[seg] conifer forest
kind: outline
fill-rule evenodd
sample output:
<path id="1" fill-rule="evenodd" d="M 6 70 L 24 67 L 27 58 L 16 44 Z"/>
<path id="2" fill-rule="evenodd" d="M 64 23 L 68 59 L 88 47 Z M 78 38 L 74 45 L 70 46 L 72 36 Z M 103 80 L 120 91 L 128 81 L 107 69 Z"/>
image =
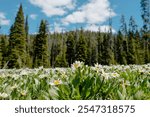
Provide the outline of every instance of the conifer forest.
<path id="1" fill-rule="evenodd" d="M 125 16 L 122 14 L 120 21 L 120 28 L 118 32 L 114 34 L 112 33 L 111 24 L 111 19 L 109 19 L 110 26 L 110 30 L 106 33 L 102 33 L 100 29 L 98 32 L 86 31 L 81 28 L 73 31 L 64 32 L 60 33 L 54 32 L 52 35 L 48 28 L 49 22 L 43 19 L 39 25 L 38 33 L 34 35 L 29 34 L 30 27 L 28 24 L 28 16 L 24 16 L 23 8 L 21 4 L 17 14 L 14 23 L 10 28 L 10 34 L 8 35 L 0 34 L 0 45 L 1 49 L 0 54 L 0 68 L 23 68 L 27 67 L 30 68 L 34 68 L 42 66 L 47 68 L 50 67 L 68 67 L 76 61 L 81 61 L 90 66 L 92 66 L 96 63 L 103 65 L 112 65 L 110 64 L 116 65 L 121 64 L 125 65 L 132 64 L 145 64 L 150 62 L 150 22 L 149 11 L 144 10 L 149 7 L 145 5 L 141 1 L 141 16 L 143 20 L 143 27 L 138 28 L 136 21 L 131 15 L 130 19 L 129 24 L 126 24 Z"/>

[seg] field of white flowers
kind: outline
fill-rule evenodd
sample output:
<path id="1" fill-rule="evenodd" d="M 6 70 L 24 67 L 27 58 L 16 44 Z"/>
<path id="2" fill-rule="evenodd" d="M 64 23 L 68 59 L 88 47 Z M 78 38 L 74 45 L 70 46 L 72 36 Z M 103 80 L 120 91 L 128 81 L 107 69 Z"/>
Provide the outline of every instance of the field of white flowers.
<path id="1" fill-rule="evenodd" d="M 46 69 L 42 67 L 35 69 L 10 69 L 12 70 L 6 69 L 0 69 L 0 99 L 3 100 L 51 100 L 55 99 L 60 100 L 140 100 L 150 100 L 150 64 L 144 65 L 120 65 L 104 66 L 96 64 L 94 67 L 87 66 L 81 62 L 77 61 L 69 68 L 59 68 L 51 69 L 53 68 Z"/>

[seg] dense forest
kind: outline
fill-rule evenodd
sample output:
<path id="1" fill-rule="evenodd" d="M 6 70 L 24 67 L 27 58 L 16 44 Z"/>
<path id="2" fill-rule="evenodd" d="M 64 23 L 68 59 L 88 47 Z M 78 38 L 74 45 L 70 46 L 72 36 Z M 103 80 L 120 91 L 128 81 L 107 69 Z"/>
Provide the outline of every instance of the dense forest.
<path id="1" fill-rule="evenodd" d="M 82 61 L 86 64 L 91 66 L 96 63 L 104 65 L 119 64 L 143 64 L 150 63 L 150 21 L 149 0 L 141 0 L 141 18 L 143 21 L 143 27 L 138 27 L 135 20 L 133 16 L 130 17 L 129 24 L 126 23 L 126 20 L 124 15 L 121 16 L 120 21 L 120 30 L 116 33 L 112 33 L 112 28 L 111 16 L 108 23 L 110 28 L 108 32 L 101 32 L 100 28 L 98 32 L 86 31 L 82 28 L 72 31 L 57 33 L 58 32 L 51 33 L 48 28 L 48 21 L 44 20 L 45 19 L 41 20 L 37 34 L 33 35 L 29 34 L 28 15 L 25 18 L 22 5 L 21 4 L 18 11 L 14 22 L 10 29 L 10 35 L 5 35 L 0 30 L 0 68 L 6 69 L 7 68 L 23 68 L 27 67 L 32 68 L 36 68 L 42 66 L 46 68 L 51 67 L 69 67 L 73 62 L 78 61 Z"/>

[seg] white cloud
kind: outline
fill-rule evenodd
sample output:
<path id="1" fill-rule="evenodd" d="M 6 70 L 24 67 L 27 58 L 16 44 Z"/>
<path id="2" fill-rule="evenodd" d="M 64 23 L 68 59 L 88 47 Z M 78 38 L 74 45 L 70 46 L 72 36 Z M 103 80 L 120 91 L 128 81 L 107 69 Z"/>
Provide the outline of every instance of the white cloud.
<path id="1" fill-rule="evenodd" d="M 96 32 L 99 31 L 99 27 L 100 29 L 100 31 L 103 32 L 109 32 L 110 30 L 110 26 L 106 25 L 98 26 L 94 24 L 92 25 L 87 25 L 85 28 L 85 30 L 88 30 Z M 112 33 L 116 33 L 116 30 L 112 28 Z"/>
<path id="2" fill-rule="evenodd" d="M 54 22 L 54 29 L 50 31 L 53 33 L 54 32 L 58 32 L 59 33 L 66 30 L 65 29 L 65 28 L 58 23 Z"/>
<path id="3" fill-rule="evenodd" d="M 36 14 L 30 14 L 30 16 L 29 17 L 34 20 L 38 17 L 37 16 Z"/>
<path id="4" fill-rule="evenodd" d="M 2 12 L 0 12 L 0 25 L 9 25 L 10 24 L 10 20 L 6 19 L 6 17 L 4 13 Z"/>
<path id="5" fill-rule="evenodd" d="M 56 15 L 61 16 L 65 14 L 66 13 L 68 12 L 66 11 L 73 9 L 75 7 L 75 3 L 74 1 L 76 0 L 29 0 L 31 4 L 32 4 L 42 9 L 42 11 L 45 15 L 49 17 L 52 16 Z"/>
<path id="6" fill-rule="evenodd" d="M 110 8 L 110 4 L 108 0 L 88 0 L 90 1 L 86 4 L 82 6 L 76 11 L 75 11 L 71 14 L 70 14 L 63 19 L 62 21 L 64 24 L 75 23 L 102 23 L 106 21 L 110 16 L 110 14 L 112 18 L 114 16 L 116 15 L 114 11 Z M 111 14 L 110 13 L 111 10 Z"/>

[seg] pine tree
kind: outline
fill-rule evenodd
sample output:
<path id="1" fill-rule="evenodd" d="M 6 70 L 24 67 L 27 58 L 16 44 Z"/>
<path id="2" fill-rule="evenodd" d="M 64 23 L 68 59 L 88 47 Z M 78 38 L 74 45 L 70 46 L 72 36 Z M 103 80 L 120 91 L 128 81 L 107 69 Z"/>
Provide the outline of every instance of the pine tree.
<path id="1" fill-rule="evenodd" d="M 86 64 L 89 65 L 89 66 L 92 65 L 92 49 L 94 48 L 92 47 L 93 46 L 93 42 L 92 43 L 93 40 L 91 35 L 91 32 L 87 32 L 86 36 L 87 35 L 87 46 L 89 47 L 87 48 L 87 55 L 88 56 L 86 60 Z M 92 40 L 92 41 L 91 40 Z"/>
<path id="2" fill-rule="evenodd" d="M 143 20 L 143 31 L 144 33 L 148 33 L 150 29 L 150 1 L 148 0 L 141 0 L 141 14 L 142 12 L 141 16 Z"/>
<path id="3" fill-rule="evenodd" d="M 93 45 L 92 44 L 91 51 L 91 64 L 92 66 L 97 63 L 98 63 L 98 55 L 97 48 Z"/>
<path id="4" fill-rule="evenodd" d="M 61 44 L 59 35 L 58 35 L 55 31 L 52 37 L 52 41 L 51 50 L 50 62 L 52 67 L 55 67 L 56 63 L 56 59 L 59 54 L 61 50 Z"/>
<path id="5" fill-rule="evenodd" d="M 133 17 L 132 15 L 129 20 L 129 32 L 133 32 L 131 33 L 135 34 L 137 30 L 137 26 L 134 18 Z"/>
<path id="6" fill-rule="evenodd" d="M 122 34 L 122 35 L 126 36 L 127 34 L 127 27 L 125 19 L 125 16 L 123 14 L 121 17 L 120 23 L 121 21 L 120 31 Z"/>
<path id="7" fill-rule="evenodd" d="M 136 62 L 136 57 L 135 44 L 134 33 L 130 31 L 129 30 L 128 39 L 128 45 L 129 49 L 127 54 L 127 58 L 128 64 L 135 64 Z"/>
<path id="8" fill-rule="evenodd" d="M 26 66 L 31 67 L 32 67 L 31 63 L 32 65 L 32 60 L 30 56 L 32 55 L 30 55 L 31 49 L 30 44 L 29 31 L 28 18 L 28 16 L 26 16 L 25 24 L 25 28 L 26 42 L 26 54 L 27 52 L 26 57 Z"/>
<path id="9" fill-rule="evenodd" d="M 29 30 L 28 20 L 28 16 L 26 16 L 25 25 L 25 29 L 26 39 L 28 43 Z"/>
<path id="10" fill-rule="evenodd" d="M 136 50 L 135 48 L 136 52 L 136 64 L 144 64 L 144 53 L 142 47 L 142 42 L 139 31 L 137 30 L 135 33 L 135 43 L 136 47 L 135 45 Z"/>
<path id="11" fill-rule="evenodd" d="M 56 51 L 57 47 L 55 43 L 55 39 L 52 39 L 51 53 L 50 59 L 50 63 L 52 67 L 55 67 L 55 63 L 56 53 L 55 49 Z"/>
<path id="12" fill-rule="evenodd" d="M 40 24 L 39 30 L 38 34 L 37 34 L 35 39 L 34 42 L 34 54 L 33 63 L 33 67 L 37 67 L 41 66 L 45 67 L 49 67 L 49 63 L 48 50 L 48 41 L 47 36 L 48 38 L 47 26 L 46 21 L 42 20 Z"/>
<path id="13" fill-rule="evenodd" d="M 102 64 L 105 65 L 109 65 L 114 63 L 114 54 L 111 47 L 110 42 L 110 35 L 108 34 L 104 34 L 103 40 L 103 44 L 102 55 Z"/>
<path id="14" fill-rule="evenodd" d="M 0 68 L 2 68 L 2 54 L 1 41 L 1 34 L 0 36 Z M 1 23 L 0 25 L 0 32 L 1 30 Z"/>
<path id="15" fill-rule="evenodd" d="M 144 51 L 144 59 L 145 63 L 149 63 L 150 61 L 150 39 L 149 41 L 150 37 L 149 38 L 147 34 L 144 35 L 143 36 L 143 41 L 144 45 L 143 43 L 144 47 L 143 49 Z"/>
<path id="16" fill-rule="evenodd" d="M 83 33 L 83 29 L 81 28 L 79 39 L 77 43 L 76 50 L 76 55 L 75 53 L 76 60 L 84 62 L 86 62 L 87 56 L 87 44 L 84 37 Z"/>
<path id="17" fill-rule="evenodd" d="M 117 35 L 117 37 L 116 41 L 117 39 L 116 44 L 116 57 L 117 63 L 122 64 L 127 64 L 127 51 L 126 50 L 127 46 L 126 41 L 125 41 L 121 32 L 120 30 Z"/>
<path id="18" fill-rule="evenodd" d="M 1 46 L 2 48 L 1 44 L 2 46 L 1 41 L 1 35 L 0 37 L 0 68 L 2 68 L 2 49 Z"/>
<path id="19" fill-rule="evenodd" d="M 26 65 L 26 47 L 25 32 L 24 19 L 24 15 L 22 5 L 20 5 L 19 10 L 15 19 L 15 21 L 13 25 L 12 25 L 10 30 L 9 45 L 9 52 L 8 63 L 9 61 L 8 66 L 10 68 L 18 68 L 25 67 Z"/>
<path id="20" fill-rule="evenodd" d="M 67 67 L 66 54 L 66 45 L 64 39 L 63 35 L 64 36 L 62 31 L 61 38 L 62 42 L 61 43 L 61 49 L 59 54 L 56 58 L 55 65 L 55 67 Z"/>
<path id="21" fill-rule="evenodd" d="M 6 36 L 2 36 L 1 39 L 0 44 L 1 42 L 1 51 L 2 55 L 1 53 L 2 58 L 1 62 L 3 63 L 1 64 L 3 69 L 6 65 L 7 67 L 7 61 L 8 47 L 8 41 Z"/>
<path id="22" fill-rule="evenodd" d="M 144 41 L 143 42 L 144 56 L 145 63 L 149 63 L 150 61 L 150 51 L 149 47 L 150 39 L 149 41 L 150 37 L 150 34 L 149 36 L 150 30 L 150 1 L 148 0 L 141 0 L 141 14 L 142 12 L 141 16 L 143 20 L 143 26 L 142 30 L 143 34 L 142 33 L 142 38 Z"/>
<path id="23" fill-rule="evenodd" d="M 67 61 L 69 66 L 71 66 L 72 62 L 73 63 L 75 59 L 75 41 L 74 37 L 73 32 L 70 32 L 67 37 L 66 46 L 67 46 L 66 57 Z"/>
<path id="24" fill-rule="evenodd" d="M 128 49 L 127 58 L 128 64 L 133 64 L 137 63 L 136 52 L 135 48 L 136 50 L 135 39 L 135 33 L 137 29 L 137 26 L 133 17 L 131 16 L 129 21 L 129 25 L 128 38 Z"/>
<path id="25" fill-rule="evenodd" d="M 121 57 L 120 60 L 120 64 L 127 64 L 127 55 L 129 47 L 128 46 L 128 41 L 127 36 L 128 30 L 127 32 L 127 27 L 125 19 L 125 17 L 123 14 L 121 17 L 121 24 L 118 35 L 119 35 L 119 40 L 117 41 L 121 41 L 118 43 L 122 44 L 120 46 L 120 50 L 121 54 L 120 52 Z"/>
<path id="26" fill-rule="evenodd" d="M 97 42 L 98 54 L 98 63 L 101 64 L 102 60 L 102 51 L 103 43 L 103 39 L 101 35 L 100 28 L 99 29 L 99 30 L 97 38 Z"/>

